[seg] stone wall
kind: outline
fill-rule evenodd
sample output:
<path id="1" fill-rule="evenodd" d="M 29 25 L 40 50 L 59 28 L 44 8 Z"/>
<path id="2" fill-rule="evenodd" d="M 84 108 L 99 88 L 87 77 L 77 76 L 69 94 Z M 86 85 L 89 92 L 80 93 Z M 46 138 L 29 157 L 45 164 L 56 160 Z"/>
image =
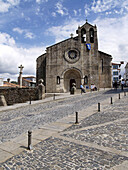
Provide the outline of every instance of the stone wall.
<path id="1" fill-rule="evenodd" d="M 31 98 L 31 100 L 38 100 L 39 98 L 38 88 L 7 88 L 9 89 L 5 88 L 1 88 L 0 91 L 0 95 L 3 95 L 5 98 L 7 105 L 11 105 L 17 103 L 23 103 L 30 100 L 30 96 Z"/>

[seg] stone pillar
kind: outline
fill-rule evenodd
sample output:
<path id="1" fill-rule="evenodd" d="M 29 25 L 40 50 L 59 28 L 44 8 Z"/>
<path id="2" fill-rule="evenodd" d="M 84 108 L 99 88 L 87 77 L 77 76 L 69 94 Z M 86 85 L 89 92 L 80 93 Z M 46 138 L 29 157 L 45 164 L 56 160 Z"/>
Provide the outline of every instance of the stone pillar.
<path id="1" fill-rule="evenodd" d="M 43 84 L 44 80 L 43 82 L 43 79 L 41 79 L 39 80 L 38 91 L 38 99 L 41 100 L 45 98 L 45 86 Z"/>
<path id="2" fill-rule="evenodd" d="M 20 68 L 19 77 L 20 85 L 19 83 L 21 89 L 22 87 L 22 78 L 23 68 L 25 68 L 21 65 L 17 68 Z"/>
<path id="3" fill-rule="evenodd" d="M 0 95 L 0 106 L 7 106 L 7 105 L 4 95 Z"/>

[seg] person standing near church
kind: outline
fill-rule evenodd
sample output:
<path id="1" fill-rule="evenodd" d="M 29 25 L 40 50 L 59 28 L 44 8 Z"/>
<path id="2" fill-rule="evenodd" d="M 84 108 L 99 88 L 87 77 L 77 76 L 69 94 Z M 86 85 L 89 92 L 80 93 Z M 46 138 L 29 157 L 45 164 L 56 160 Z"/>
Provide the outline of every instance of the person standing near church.
<path id="1" fill-rule="evenodd" d="M 81 93 L 82 95 L 82 92 L 86 93 L 84 88 L 82 84 L 80 85 Z"/>
<path id="2" fill-rule="evenodd" d="M 125 82 L 123 78 L 121 82 L 121 86 L 122 92 L 124 87 Z"/>

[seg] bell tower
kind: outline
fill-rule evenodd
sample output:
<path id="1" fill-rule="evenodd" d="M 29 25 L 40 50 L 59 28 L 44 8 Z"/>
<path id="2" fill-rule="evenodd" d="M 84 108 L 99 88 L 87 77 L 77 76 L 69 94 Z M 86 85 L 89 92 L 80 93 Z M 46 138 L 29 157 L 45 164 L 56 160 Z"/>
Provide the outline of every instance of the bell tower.
<path id="1" fill-rule="evenodd" d="M 78 26 L 78 30 L 76 30 L 76 32 L 78 35 L 79 42 L 86 45 L 86 44 L 90 44 L 94 49 L 94 45 L 95 47 L 98 51 L 98 46 L 97 33 L 97 29 L 96 25 L 94 26 L 88 23 L 86 19 L 86 23 L 82 26 L 80 26 L 82 27 Z"/>
<path id="2" fill-rule="evenodd" d="M 95 82 L 96 86 L 99 87 L 98 80 L 98 44 L 97 33 L 97 29 L 96 25 L 94 26 L 88 23 L 86 19 L 86 23 L 82 26 L 81 27 L 79 26 L 77 31 L 76 32 L 78 35 L 78 40 L 80 47 L 81 55 L 80 55 L 82 62 L 81 64 L 84 69 L 85 67 L 83 75 L 88 79 L 88 84 L 89 86 Z"/>

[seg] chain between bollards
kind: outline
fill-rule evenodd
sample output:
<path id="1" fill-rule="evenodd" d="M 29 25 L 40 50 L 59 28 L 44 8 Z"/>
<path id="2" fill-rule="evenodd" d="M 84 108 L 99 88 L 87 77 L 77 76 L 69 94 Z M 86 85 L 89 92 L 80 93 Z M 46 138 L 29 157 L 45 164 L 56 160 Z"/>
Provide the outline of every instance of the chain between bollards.
<path id="1" fill-rule="evenodd" d="M 28 149 L 31 150 L 32 150 L 32 131 L 28 131 Z"/>
<path id="2" fill-rule="evenodd" d="M 100 103 L 98 103 L 98 112 L 100 112 Z"/>
<path id="3" fill-rule="evenodd" d="M 111 98 L 111 104 L 113 104 L 112 97 Z"/>
<path id="4" fill-rule="evenodd" d="M 76 120 L 75 124 L 76 124 L 80 123 L 78 121 L 78 112 L 76 112 Z"/>

